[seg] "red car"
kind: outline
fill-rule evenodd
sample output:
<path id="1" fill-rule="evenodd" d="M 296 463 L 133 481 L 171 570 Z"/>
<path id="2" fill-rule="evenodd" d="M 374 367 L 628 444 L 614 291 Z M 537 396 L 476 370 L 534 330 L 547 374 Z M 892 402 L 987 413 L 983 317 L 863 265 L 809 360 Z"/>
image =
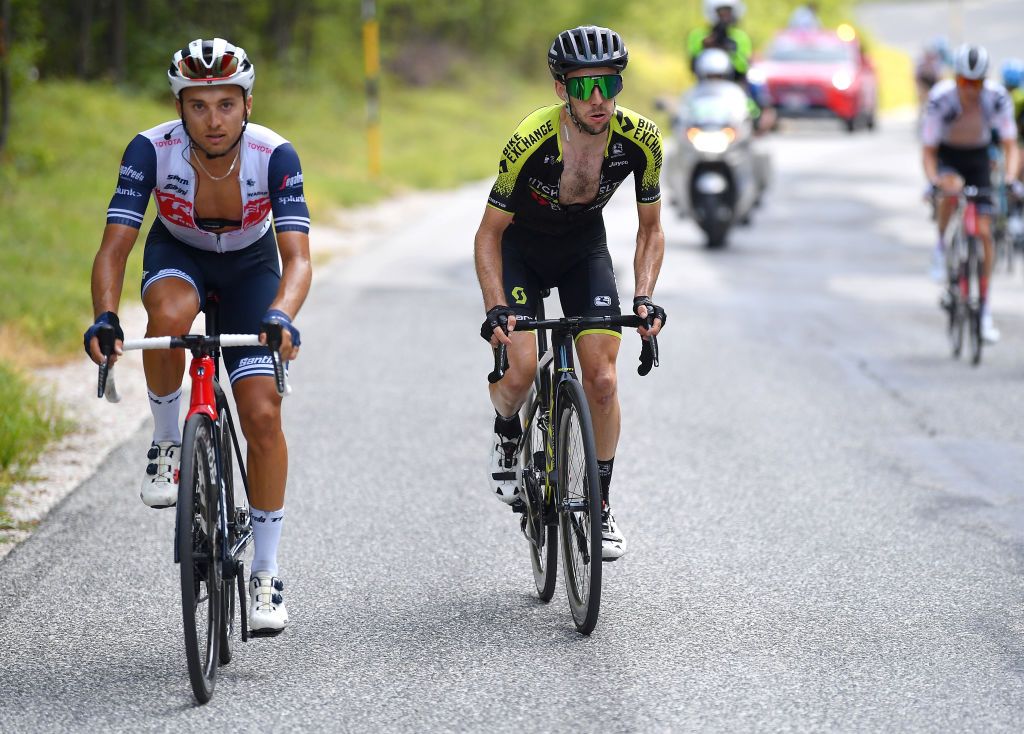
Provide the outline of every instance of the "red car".
<path id="1" fill-rule="evenodd" d="M 833 116 L 839 118 L 852 133 L 861 122 L 869 129 L 874 128 L 877 105 L 877 83 L 875 71 L 852 27 L 843 25 L 837 31 L 789 29 L 779 33 L 761 59 L 752 66 L 748 73 L 748 79 L 761 100 L 775 107 L 779 117 L 808 117 Z"/>

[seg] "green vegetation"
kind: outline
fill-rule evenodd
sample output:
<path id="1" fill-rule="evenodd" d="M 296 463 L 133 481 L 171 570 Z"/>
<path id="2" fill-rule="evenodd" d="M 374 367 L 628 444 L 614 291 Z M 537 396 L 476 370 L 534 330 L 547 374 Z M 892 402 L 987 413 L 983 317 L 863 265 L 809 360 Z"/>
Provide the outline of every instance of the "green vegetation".
<path id="1" fill-rule="evenodd" d="M 41 394 L 16 372 L 0 363 L 0 403 L 3 407 L 0 417 L 0 531 L 14 527 L 12 520 L 3 510 L 4 499 L 12 484 L 27 478 L 28 469 L 49 442 L 62 436 L 70 429 L 70 425 L 59 417 L 59 412 L 52 399 Z"/>

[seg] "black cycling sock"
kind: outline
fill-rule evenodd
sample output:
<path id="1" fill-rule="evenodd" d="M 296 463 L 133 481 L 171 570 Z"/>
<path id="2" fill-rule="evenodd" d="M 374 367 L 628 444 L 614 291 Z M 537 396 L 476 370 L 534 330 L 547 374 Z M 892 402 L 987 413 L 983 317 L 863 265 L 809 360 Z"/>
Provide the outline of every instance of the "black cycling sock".
<path id="1" fill-rule="evenodd" d="M 598 470 L 601 486 L 601 491 L 603 504 L 606 508 L 609 504 L 609 492 L 613 469 L 614 457 L 606 461 L 598 460 Z"/>
<path id="2" fill-rule="evenodd" d="M 522 434 L 522 429 L 518 413 L 508 418 L 501 416 L 496 410 L 496 415 L 494 425 L 494 431 L 503 437 L 512 440 L 517 440 Z"/>

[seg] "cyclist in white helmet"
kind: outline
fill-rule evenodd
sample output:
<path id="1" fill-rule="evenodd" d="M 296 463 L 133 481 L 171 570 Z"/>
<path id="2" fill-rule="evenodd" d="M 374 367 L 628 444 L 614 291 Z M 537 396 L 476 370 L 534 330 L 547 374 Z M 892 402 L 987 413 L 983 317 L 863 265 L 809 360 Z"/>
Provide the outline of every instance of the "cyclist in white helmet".
<path id="1" fill-rule="evenodd" d="M 125 151 L 92 276 L 92 293 L 96 322 L 85 332 L 85 350 L 96 363 L 103 361 L 95 335 L 101 323 L 114 325 L 119 343 L 123 338 L 117 315 L 127 259 L 136 242 L 151 195 L 158 215 L 148 234 L 144 251 L 141 296 L 148 315 L 147 337 L 187 334 L 211 291 L 217 292 L 221 333 L 256 333 L 272 322 L 285 326 L 281 357 L 287 361 L 298 355 L 299 332 L 292 324 L 310 287 L 309 222 L 299 158 L 290 143 L 269 129 L 249 122 L 255 71 L 244 50 L 220 38 L 210 40 L 197 39 L 175 53 L 167 74 L 180 118 L 137 134 Z M 278 632 L 288 621 L 277 564 L 287 470 L 287 448 L 281 428 L 281 400 L 275 388 L 270 354 L 266 347 L 224 348 L 223 355 L 248 447 L 249 490 L 255 550 L 250 581 L 249 625 L 254 631 Z M 161 509 L 176 505 L 181 434 L 181 387 L 185 356 L 181 350 L 155 350 L 143 354 L 154 432 L 141 489 L 143 503 Z"/>
<path id="2" fill-rule="evenodd" d="M 991 187 L 991 179 L 988 147 L 993 141 L 993 130 L 997 135 L 1005 157 L 1007 180 L 1014 180 L 1018 174 L 1020 162 L 1016 144 L 1016 130 L 1011 99 L 1003 87 L 985 79 L 990 58 L 984 47 L 965 44 L 958 49 L 954 58 L 955 79 L 939 81 L 931 90 L 922 123 L 923 165 L 926 177 L 935 190 L 954 196 L 965 186 Z M 994 343 L 1001 337 L 991 317 L 989 285 L 994 259 L 991 225 L 993 207 L 990 197 L 979 201 L 979 231 L 983 244 L 985 265 L 982 283 L 982 336 L 987 342 Z M 944 280 L 946 272 L 942 247 L 942 235 L 956 205 L 954 197 L 943 196 L 938 209 L 939 239 L 933 262 L 933 278 Z"/>

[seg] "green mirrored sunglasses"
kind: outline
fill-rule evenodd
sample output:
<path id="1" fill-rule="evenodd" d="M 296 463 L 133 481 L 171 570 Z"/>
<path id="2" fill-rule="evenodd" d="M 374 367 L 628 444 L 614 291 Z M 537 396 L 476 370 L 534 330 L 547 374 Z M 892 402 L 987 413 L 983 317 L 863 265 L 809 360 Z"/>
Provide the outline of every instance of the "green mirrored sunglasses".
<path id="1" fill-rule="evenodd" d="M 618 74 L 606 75 L 574 77 L 566 79 L 565 83 L 568 93 L 573 97 L 580 100 L 589 100 L 595 88 L 599 89 L 603 98 L 610 99 L 622 92 L 623 85 L 622 76 Z"/>

